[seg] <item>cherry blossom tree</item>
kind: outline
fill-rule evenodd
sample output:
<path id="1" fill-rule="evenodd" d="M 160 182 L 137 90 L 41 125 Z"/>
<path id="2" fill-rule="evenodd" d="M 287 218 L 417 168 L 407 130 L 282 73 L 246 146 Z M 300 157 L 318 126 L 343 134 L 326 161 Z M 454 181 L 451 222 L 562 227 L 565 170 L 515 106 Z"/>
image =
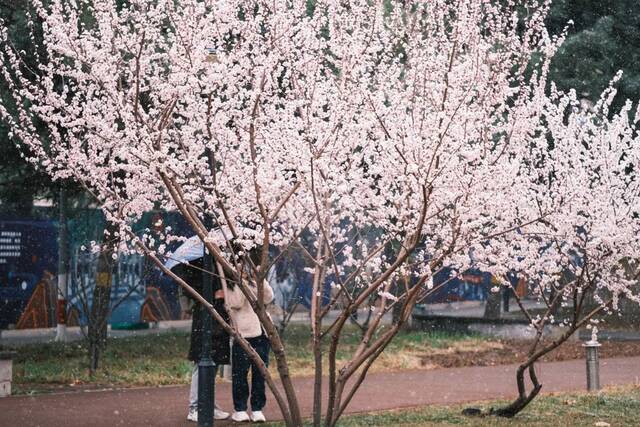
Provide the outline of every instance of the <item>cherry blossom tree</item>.
<path id="1" fill-rule="evenodd" d="M 417 301 L 432 291 L 432 275 L 447 265 L 464 272 L 473 258 L 496 276 L 516 267 L 531 274 L 538 258 L 547 268 L 534 270 L 549 283 L 569 252 L 542 250 L 539 235 L 553 235 L 559 246 L 574 244 L 576 229 L 587 224 L 579 214 L 565 215 L 568 210 L 602 201 L 611 188 L 626 197 L 629 188 L 617 188 L 604 174 L 600 185 L 589 187 L 590 178 L 606 172 L 595 163 L 625 158 L 633 165 L 638 156 L 626 153 L 635 130 L 631 121 L 609 121 L 606 114 L 585 118 L 585 129 L 575 124 L 580 114 L 565 117 L 574 100 L 570 96 L 549 91 L 548 62 L 563 39 L 548 37 L 543 22 L 549 4 L 532 0 L 497 2 L 486 0 L 383 1 L 135 0 L 127 1 L 31 0 L 33 28 L 42 28 L 45 57 L 36 69 L 27 67 L 2 28 L 3 76 L 12 88 L 12 101 L 0 109 L 30 160 L 58 179 L 73 179 L 86 187 L 118 230 L 123 250 L 141 251 L 199 300 L 259 365 L 288 425 L 301 425 L 302 416 L 288 370 L 286 350 L 263 302 L 263 282 L 281 255 L 295 249 L 303 255 L 312 278 L 311 333 L 315 364 L 314 425 L 335 426 L 376 359 L 408 320 Z M 185 238 L 168 232 L 159 239 L 134 235 L 132 225 L 146 211 L 157 208 L 178 210 L 217 261 L 215 272 L 237 282 L 259 318 L 272 344 L 282 390 L 246 341 L 204 299 L 163 265 L 168 242 Z M 355 351 L 344 365 L 338 366 L 336 352 L 348 319 L 363 308 L 374 312 Z M 583 145 L 590 134 L 603 145 L 605 135 L 622 141 L 606 154 Z M 382 327 L 382 316 L 394 309 L 400 314 L 392 327 Z M 40 140 L 35 128 L 42 123 L 49 128 L 49 141 Z M 586 152 L 594 159 L 582 162 L 562 155 Z M 633 182 L 633 169 L 625 168 L 620 180 Z M 629 228 L 606 222 L 624 237 Z M 615 282 L 614 295 L 624 290 L 627 282 Z M 529 264 L 513 265 L 521 251 Z M 326 314 L 337 308 L 338 318 L 328 323 Z M 326 284 L 332 288 L 328 303 L 322 299 Z M 620 257 L 622 248 L 616 245 L 609 259 Z M 606 231 L 597 226 L 588 229 L 598 236 Z M 326 385 L 329 399 L 321 399 Z M 616 162 L 607 173 L 622 167 Z"/>
<path id="2" fill-rule="evenodd" d="M 538 169 L 540 173 L 538 188 L 540 209 L 549 212 L 541 222 L 512 236 L 512 248 L 509 261 L 502 261 L 502 267 L 525 275 L 533 285 L 533 296 L 541 302 L 542 310 L 528 309 L 517 293 L 513 292 L 520 310 L 529 321 L 535 337 L 516 373 L 518 398 L 508 406 L 492 411 L 498 415 L 510 417 L 518 413 L 538 394 L 542 387 L 535 370 L 535 364 L 540 358 L 565 342 L 580 328 L 597 324 L 601 316 L 614 313 L 622 314 L 619 303 L 623 298 L 635 304 L 640 302 L 637 292 L 639 276 L 635 270 L 640 255 L 638 251 L 640 224 L 638 217 L 640 194 L 636 173 L 638 166 L 638 135 L 635 125 L 640 117 L 640 110 L 629 101 L 619 113 L 612 115 L 609 109 L 616 92 L 613 85 L 619 78 L 618 74 L 593 109 L 582 110 L 574 92 L 561 93 L 552 88 L 551 95 L 542 108 L 545 127 L 539 131 Z M 530 377 L 532 389 L 526 392 L 525 373 Z M 548 209 L 549 204 L 557 204 L 559 209 Z"/>

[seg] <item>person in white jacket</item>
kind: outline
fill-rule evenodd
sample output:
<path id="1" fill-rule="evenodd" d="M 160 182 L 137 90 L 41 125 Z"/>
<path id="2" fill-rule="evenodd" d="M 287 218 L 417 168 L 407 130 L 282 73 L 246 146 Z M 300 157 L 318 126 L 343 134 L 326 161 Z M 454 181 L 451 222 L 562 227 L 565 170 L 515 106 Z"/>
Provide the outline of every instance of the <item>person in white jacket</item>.
<path id="1" fill-rule="evenodd" d="M 231 352 L 232 370 L 232 393 L 234 409 L 231 419 L 237 422 L 251 421 L 256 422 L 265 422 L 266 419 L 262 411 L 266 403 L 265 380 L 255 364 L 251 361 L 250 357 L 239 344 L 233 343 Z M 270 342 L 264 331 L 260 321 L 247 299 L 238 285 L 223 279 L 222 282 L 225 295 L 225 303 L 232 322 L 242 337 L 246 339 L 268 367 L 269 362 Z M 264 305 L 272 302 L 274 298 L 273 289 L 265 280 L 264 284 L 263 299 Z M 247 411 L 247 401 L 250 396 L 251 416 Z M 249 391 L 248 372 L 251 367 L 251 388 Z M 254 295 L 258 294 L 257 287 L 249 285 Z M 221 266 L 217 265 L 220 275 L 224 277 Z"/>

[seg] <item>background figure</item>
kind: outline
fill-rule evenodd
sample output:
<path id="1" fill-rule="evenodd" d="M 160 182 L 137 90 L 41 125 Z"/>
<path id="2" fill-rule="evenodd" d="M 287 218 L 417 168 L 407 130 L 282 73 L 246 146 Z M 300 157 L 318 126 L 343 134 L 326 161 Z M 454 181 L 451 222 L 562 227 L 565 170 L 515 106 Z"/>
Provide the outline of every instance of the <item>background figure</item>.
<path id="1" fill-rule="evenodd" d="M 232 349 L 232 381 L 234 412 L 231 417 L 233 421 L 242 422 L 246 421 L 265 422 L 266 419 L 262 411 L 266 403 L 265 386 L 265 379 L 248 355 L 240 345 L 234 342 Z M 268 367 L 270 343 L 255 312 L 237 284 L 230 281 L 223 280 L 222 285 L 224 289 L 226 303 L 232 320 L 240 335 L 246 339 L 259 355 Z M 263 302 L 268 305 L 274 298 L 273 288 L 265 281 L 264 285 Z M 249 367 L 252 374 L 251 389 L 249 389 L 248 378 Z M 247 401 L 250 396 L 251 416 L 247 413 Z M 255 286 L 249 286 L 256 296 L 258 291 Z M 222 271 L 219 265 L 217 270 Z"/>
<path id="2" fill-rule="evenodd" d="M 203 317 L 202 306 L 187 294 L 182 292 L 180 301 L 183 308 L 192 311 L 192 323 L 188 359 L 193 362 L 192 375 L 189 399 L 189 410 L 187 420 L 197 422 L 198 396 L 198 364 L 200 360 L 202 344 Z M 216 365 L 216 373 L 219 366 L 230 363 L 230 345 L 229 334 L 214 320 L 212 326 L 212 347 L 211 358 Z M 179 264 L 171 270 L 202 295 L 202 274 L 203 260 L 200 258 L 187 264 Z M 213 306 L 228 323 L 229 317 L 225 307 L 224 296 L 219 278 L 214 276 L 213 285 L 214 298 Z M 215 404 L 214 419 L 225 419 L 229 417 L 229 413 L 223 411 Z"/>

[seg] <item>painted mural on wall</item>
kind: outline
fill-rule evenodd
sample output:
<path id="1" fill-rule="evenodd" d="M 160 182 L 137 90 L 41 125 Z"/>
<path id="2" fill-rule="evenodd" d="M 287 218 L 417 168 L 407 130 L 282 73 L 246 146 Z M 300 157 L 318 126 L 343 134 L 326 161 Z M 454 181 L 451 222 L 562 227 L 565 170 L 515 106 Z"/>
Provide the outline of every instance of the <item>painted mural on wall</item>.
<path id="1" fill-rule="evenodd" d="M 10 326 L 26 328 L 54 326 L 55 318 L 56 283 L 55 278 L 57 258 L 56 245 L 56 227 L 51 221 L 0 221 L 0 328 L 4 329 Z"/>
<path id="2" fill-rule="evenodd" d="M 0 329 L 21 329 L 54 327 L 56 322 L 57 278 L 57 222 L 49 220 L 28 220 L 20 221 L 0 219 Z M 109 322 L 113 327 L 138 323 L 179 319 L 181 312 L 178 301 L 176 285 L 158 269 L 148 263 L 142 256 L 134 254 L 120 255 L 114 264 L 111 293 L 112 311 Z M 100 234 L 103 224 L 96 212 L 69 220 L 70 242 L 69 288 L 66 318 L 69 326 L 84 325 L 91 306 L 96 277 L 97 256 L 81 248 L 88 246 L 91 239 Z M 181 227 L 170 215 L 163 215 L 163 224 L 172 224 L 174 229 Z M 141 226 L 157 222 L 158 214 L 151 214 Z"/>
<path id="3" fill-rule="evenodd" d="M 50 220 L 17 221 L 0 219 L 0 329 L 46 328 L 56 326 L 57 224 Z M 167 320 L 179 320 L 182 312 L 179 303 L 177 284 L 139 254 L 119 254 L 113 269 L 110 324 L 115 327 Z M 70 246 L 69 288 L 66 318 L 69 326 L 85 325 L 96 280 L 97 255 L 87 252 L 83 247 L 102 233 L 104 223 L 98 211 L 87 211 L 69 221 Z M 423 303 L 433 303 L 476 300 L 485 301 L 492 285 L 492 275 L 476 270 L 471 270 L 450 281 L 451 270 L 443 269 L 433 279 L 437 288 Z M 272 279 L 280 306 L 284 308 L 292 303 L 308 306 L 312 286 L 300 260 L 293 253 L 276 266 Z M 161 234 L 166 227 L 188 236 L 188 226 L 178 214 L 156 212 L 147 214 L 138 226 L 141 231 Z M 512 282 L 523 295 L 527 285 L 514 277 Z M 328 301 L 331 291 L 328 276 L 322 299 Z"/>

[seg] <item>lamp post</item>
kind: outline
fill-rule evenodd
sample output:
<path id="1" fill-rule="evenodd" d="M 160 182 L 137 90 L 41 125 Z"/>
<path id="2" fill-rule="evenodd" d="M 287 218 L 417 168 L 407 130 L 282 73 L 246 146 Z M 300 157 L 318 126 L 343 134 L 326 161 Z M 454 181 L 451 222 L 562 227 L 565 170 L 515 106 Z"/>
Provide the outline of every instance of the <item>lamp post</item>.
<path id="1" fill-rule="evenodd" d="M 599 358 L 598 349 L 601 345 L 595 338 L 583 344 L 584 348 L 585 346 L 586 354 L 587 387 L 588 391 L 598 391 L 600 388 L 599 363 Z"/>
<path id="2" fill-rule="evenodd" d="M 198 365 L 198 427 L 212 427 L 214 422 L 215 375 L 216 367 L 215 362 L 211 359 L 212 345 L 212 326 L 213 319 L 206 307 L 201 306 L 203 322 L 202 335 L 202 343 L 200 359 Z M 212 256 L 207 250 L 206 245 L 203 245 L 203 267 L 202 280 L 203 298 L 211 305 L 213 301 L 213 261 Z M 205 212 L 203 220 L 203 224 L 206 228 L 207 232 L 212 229 L 212 217 Z M 215 50 L 208 49 L 208 55 L 207 62 L 213 62 L 216 60 Z M 207 147 L 205 151 L 210 168 L 214 166 L 211 163 L 210 149 Z"/>
<path id="3" fill-rule="evenodd" d="M 201 427 L 209 427 L 213 426 L 214 412 L 213 404 L 215 395 L 215 362 L 211 359 L 212 345 L 212 319 L 211 315 L 205 306 L 201 306 L 203 323 L 202 333 L 202 343 L 200 359 L 198 365 L 198 425 Z M 213 262 L 211 256 L 207 251 L 205 245 L 203 256 L 203 271 L 202 275 L 203 285 L 203 297 L 210 305 L 213 301 L 213 278 L 211 274 Z M 209 231 L 211 222 L 207 215 L 204 222 L 206 227 Z"/>

